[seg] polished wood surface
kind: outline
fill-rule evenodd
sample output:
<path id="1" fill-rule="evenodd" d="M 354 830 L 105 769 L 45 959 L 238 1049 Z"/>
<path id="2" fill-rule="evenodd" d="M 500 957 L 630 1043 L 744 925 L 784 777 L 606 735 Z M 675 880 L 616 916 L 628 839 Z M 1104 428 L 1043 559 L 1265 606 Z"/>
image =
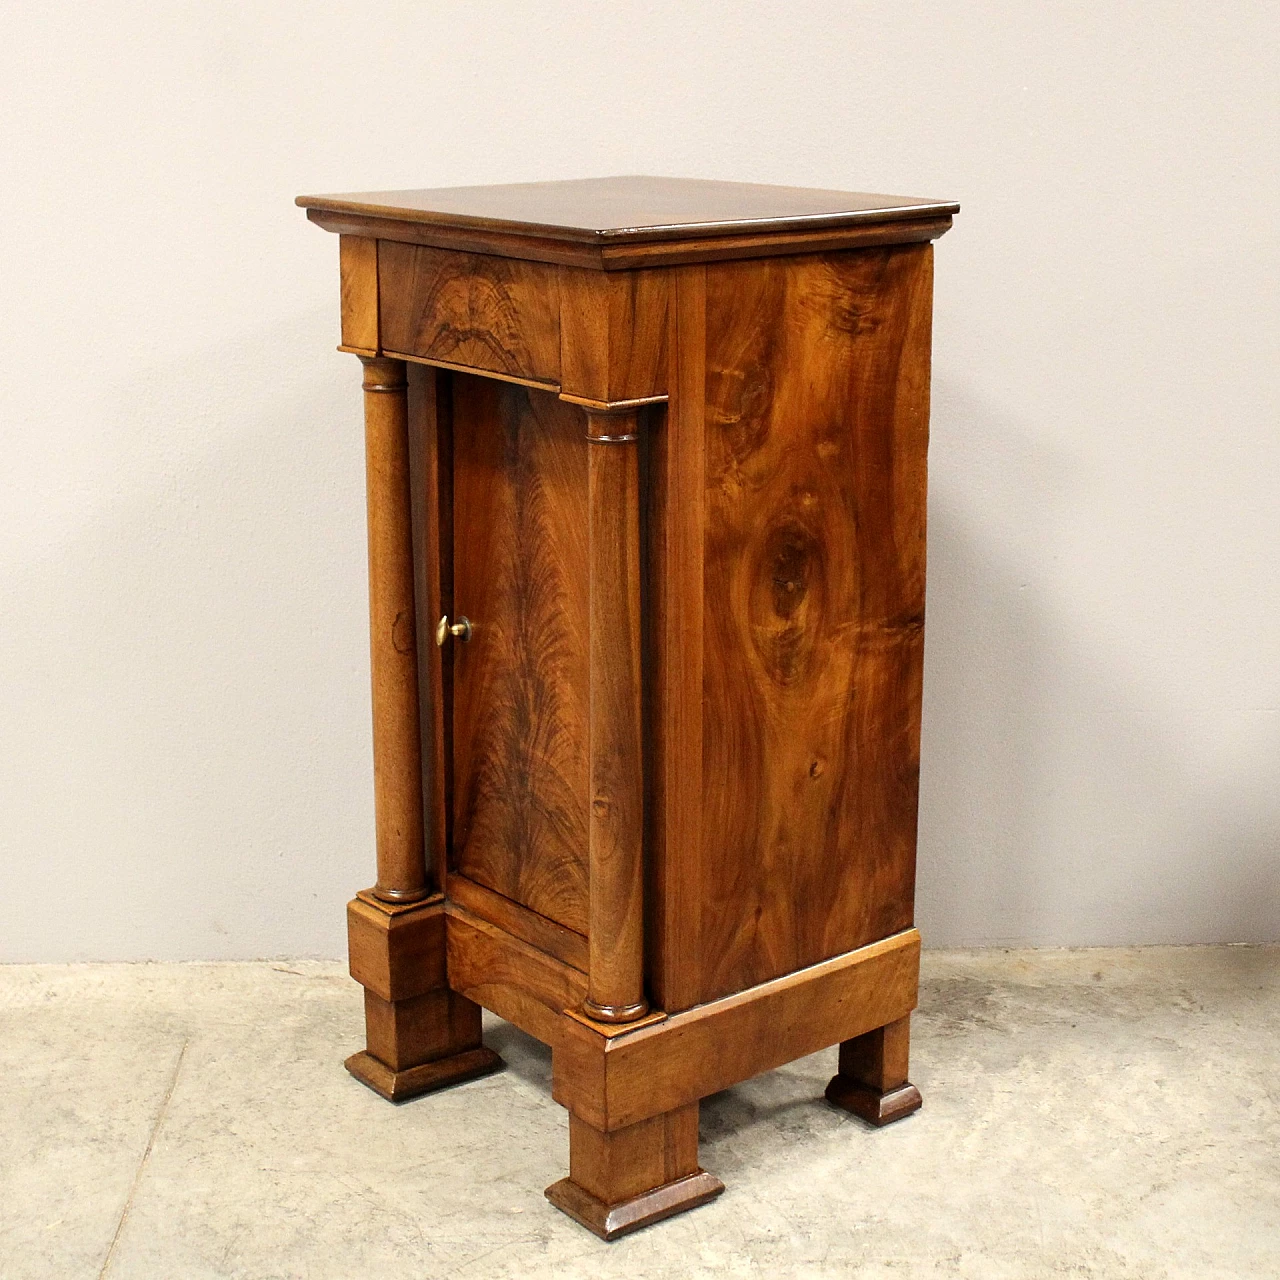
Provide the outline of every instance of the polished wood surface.
<path id="1" fill-rule="evenodd" d="M 386 349 L 470 368 L 512 375 L 531 380 L 558 384 L 560 373 L 558 271 L 551 266 L 489 255 L 457 254 L 420 246 L 386 243 L 379 250 L 378 267 L 382 343 Z"/>
<path id="2" fill-rule="evenodd" d="M 452 866 L 472 880 L 585 937 L 588 924 L 588 607 L 588 450 L 581 412 L 548 396 L 473 377 L 457 377 L 453 394 L 454 462 L 454 614 L 470 618 L 475 629 L 469 642 L 452 641 L 454 725 L 454 825 Z"/>
<path id="3" fill-rule="evenodd" d="M 588 496 L 590 611 L 589 634 L 589 927 L 589 993 L 583 1008 L 588 1016 L 607 1023 L 632 1022 L 648 1010 L 643 981 L 644 883 L 643 842 L 644 769 L 641 688 L 641 577 L 638 412 L 596 413 L 584 414 L 588 448 Z"/>
<path id="4" fill-rule="evenodd" d="M 694 1102 L 612 1133 L 596 1130 L 576 1116 L 570 1115 L 570 1177 L 584 1189 L 609 1204 L 629 1199 L 655 1187 L 698 1171 L 698 1102 Z"/>
<path id="5" fill-rule="evenodd" d="M 657 1187 L 625 1201 L 610 1204 L 587 1192 L 571 1178 L 564 1178 L 546 1189 L 546 1197 L 555 1206 L 606 1241 L 611 1241 L 631 1232 L 709 1202 L 724 1191 L 724 1183 L 705 1171 L 700 1171 Z"/>
<path id="6" fill-rule="evenodd" d="M 587 994 L 586 974 L 454 903 L 448 904 L 448 980 L 451 987 L 548 1044 L 557 1039 L 564 1010 L 579 1007 Z"/>
<path id="7" fill-rule="evenodd" d="M 363 357 L 365 407 L 370 629 L 377 868 L 376 897 L 406 903 L 426 897 L 429 891 L 425 858 L 421 752 L 405 370 L 400 361 Z"/>
<path id="8" fill-rule="evenodd" d="M 426 904 L 414 910 L 390 911 L 370 894 L 351 900 L 347 910 L 350 975 L 367 990 L 390 1002 L 411 998 L 446 985 L 445 962 L 445 917 L 441 906 Z"/>
<path id="9" fill-rule="evenodd" d="M 912 923 L 923 648 L 925 500 L 930 332 L 931 248 L 914 247 L 706 268 L 706 507 L 703 697 L 703 842 L 699 889 L 703 974 L 699 998 L 712 999 L 899 931 Z"/>
<path id="10" fill-rule="evenodd" d="M 655 1004 L 671 1013 L 687 1009 L 700 998 L 702 969 L 700 923 L 702 844 L 703 670 L 706 412 L 705 408 L 706 270 L 698 266 L 671 271 L 667 342 L 673 364 L 669 379 L 671 398 L 665 415 L 653 415 L 647 436 L 648 600 L 652 615 L 647 631 L 650 699 L 647 720 L 650 767 L 648 901 L 646 924 L 648 981 Z"/>
<path id="11" fill-rule="evenodd" d="M 741 232 L 671 241 L 642 242 L 576 241 L 468 227 L 440 226 L 352 212 L 330 212 L 313 208 L 307 218 L 331 232 L 378 240 L 378 244 L 419 244 L 452 251 L 476 253 L 611 272 L 668 266 L 854 249 L 880 245 L 929 242 L 944 234 L 953 224 L 949 215 L 760 234 Z"/>
<path id="12" fill-rule="evenodd" d="M 455 871 L 449 874 L 449 899 L 472 914 L 498 927 L 507 933 L 585 974 L 589 966 L 589 947 L 584 936 L 532 911 L 509 898 L 494 892 Z"/>
<path id="13" fill-rule="evenodd" d="M 648 271 L 604 273 L 566 267 L 559 269 L 560 331 L 560 378 L 563 391 L 581 402 L 602 404 L 661 396 L 667 393 L 669 280 L 666 272 Z"/>
<path id="14" fill-rule="evenodd" d="M 297 205 L 309 209 L 370 214 L 424 224 L 518 231 L 566 240 L 667 241 L 720 234 L 728 230 L 784 234 L 796 230 L 919 219 L 923 215 L 951 216 L 959 209 L 954 202 L 894 196 L 712 180 L 639 176 L 622 176 L 542 182 L 298 197 Z"/>
<path id="15" fill-rule="evenodd" d="M 755 184 L 672 178 L 632 176 L 478 187 L 300 196 L 296 202 L 308 210 L 308 217 L 330 231 L 375 239 L 382 244 L 414 243 L 445 249 L 608 271 L 820 251 L 869 245 L 931 240 L 946 232 L 958 207 L 955 202 Z"/>
<path id="16" fill-rule="evenodd" d="M 908 1075 L 909 1016 L 916 1003 L 920 941 L 912 925 L 921 697 L 932 245 L 956 212 L 954 204 L 720 183 L 614 179 L 487 189 L 299 199 L 312 219 L 340 234 L 342 347 L 366 360 L 378 882 L 349 908 L 351 972 L 365 990 L 367 1049 L 347 1062 L 353 1076 L 395 1100 L 499 1066 L 479 1036 L 482 1006 L 552 1046 L 554 1096 L 570 1113 L 570 1175 L 547 1190 L 550 1201 L 607 1240 L 703 1202 L 723 1187 L 697 1164 L 698 1100 L 820 1048 L 841 1045 L 827 1099 L 879 1126 L 920 1107 Z"/>
<path id="17" fill-rule="evenodd" d="M 936 239 L 951 227 L 951 217 L 900 220 L 779 233 L 757 234 L 732 234 L 714 237 L 695 238 L 687 241 L 612 245 L 600 250 L 600 268 L 609 271 L 762 258 L 784 255 L 789 256 L 894 244 L 923 243 Z"/>
<path id="18" fill-rule="evenodd" d="M 920 935 L 913 929 L 847 954 L 692 1009 L 614 1039 L 597 1035 L 578 1022 L 566 1022 L 553 1048 L 554 1097 L 570 1110 L 599 1129 L 620 1128 L 711 1094 L 790 1061 L 907 1016 L 917 1003 Z"/>
<path id="19" fill-rule="evenodd" d="M 433 1060 L 395 1071 L 371 1052 L 362 1052 L 351 1056 L 344 1064 L 351 1075 L 388 1101 L 400 1103 L 433 1091 L 475 1079 L 501 1069 L 503 1064 L 499 1056 L 485 1046 L 462 1051 L 445 1059 Z"/>

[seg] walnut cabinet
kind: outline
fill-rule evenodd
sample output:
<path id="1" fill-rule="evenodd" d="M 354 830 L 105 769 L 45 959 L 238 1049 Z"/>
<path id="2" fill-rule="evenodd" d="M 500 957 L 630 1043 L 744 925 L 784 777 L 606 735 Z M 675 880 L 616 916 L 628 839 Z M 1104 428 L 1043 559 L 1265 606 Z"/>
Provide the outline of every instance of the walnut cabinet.
<path id="1" fill-rule="evenodd" d="M 377 880 L 349 905 L 350 970 L 365 992 L 367 1047 L 346 1065 L 366 1085 L 395 1101 L 477 1076 L 502 1065 L 481 1039 L 484 1007 L 552 1047 L 555 1098 L 569 1111 L 569 1175 L 546 1191 L 554 1204 L 606 1239 L 709 1200 L 724 1188 L 698 1161 L 699 1099 L 822 1047 L 841 1046 L 827 1098 L 878 1126 L 921 1105 L 907 1074 L 909 1016 L 916 1002 L 919 944 L 913 914 L 925 575 L 925 529 L 933 241 L 951 225 L 954 203 L 718 182 L 616 179 L 298 198 L 311 220 L 339 235 L 342 349 L 361 358 L 365 399 Z"/>

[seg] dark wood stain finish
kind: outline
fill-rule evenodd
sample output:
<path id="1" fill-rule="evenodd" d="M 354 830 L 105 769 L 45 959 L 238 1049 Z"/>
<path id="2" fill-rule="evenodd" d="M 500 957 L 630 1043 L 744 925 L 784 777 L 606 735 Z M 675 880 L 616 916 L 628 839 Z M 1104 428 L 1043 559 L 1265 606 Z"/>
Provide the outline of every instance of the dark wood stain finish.
<path id="1" fill-rule="evenodd" d="M 467 877 L 578 933 L 587 934 L 588 726 L 588 555 L 587 446 L 581 412 L 544 394 L 474 377 L 454 378 L 454 612 L 474 621 L 474 636 L 466 643 L 453 642 L 455 807 L 452 866 Z"/>
<path id="2" fill-rule="evenodd" d="M 906 928 L 912 919 L 924 600 L 925 466 L 927 443 L 931 247 L 925 246 L 708 267 L 706 313 L 706 504 L 703 767 L 702 999 L 716 998 Z"/>

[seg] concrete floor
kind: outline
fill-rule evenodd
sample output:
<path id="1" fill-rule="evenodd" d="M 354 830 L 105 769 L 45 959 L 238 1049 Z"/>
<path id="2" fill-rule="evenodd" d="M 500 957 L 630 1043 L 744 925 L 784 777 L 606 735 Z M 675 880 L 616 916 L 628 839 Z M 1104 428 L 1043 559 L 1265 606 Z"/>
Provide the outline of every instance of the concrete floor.
<path id="1" fill-rule="evenodd" d="M 728 1185 L 715 1203 L 607 1246 L 552 1209 L 541 1192 L 567 1170 L 566 1118 L 550 1097 L 550 1053 L 495 1019 L 487 1037 L 509 1062 L 506 1072 L 394 1108 L 349 1078 L 340 1063 L 361 1041 L 359 992 L 336 963 L 0 967 L 0 1277 L 191 1280 L 214 1277 L 373 1279 L 383 1277 L 676 1277 L 729 1276 L 1218 1278 L 1280 1277 L 1280 948 L 928 953 L 911 1072 L 926 1098 L 921 1113 L 878 1132 L 821 1101 L 836 1055 L 831 1049 L 703 1102 L 702 1162 Z"/>

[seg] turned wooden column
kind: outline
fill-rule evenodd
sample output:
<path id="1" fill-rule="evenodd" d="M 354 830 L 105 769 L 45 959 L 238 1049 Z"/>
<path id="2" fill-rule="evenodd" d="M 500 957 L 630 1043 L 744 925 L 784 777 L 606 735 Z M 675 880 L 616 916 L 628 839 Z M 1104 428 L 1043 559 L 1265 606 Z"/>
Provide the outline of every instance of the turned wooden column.
<path id="1" fill-rule="evenodd" d="M 636 410 L 612 413 L 587 410 L 589 497 L 589 652 L 590 686 L 588 742 L 590 799 L 589 829 L 588 992 L 582 1009 L 589 1017 L 612 1024 L 633 1021 L 648 1012 L 643 983 L 643 774 L 642 759 L 639 480 Z"/>
<path id="2" fill-rule="evenodd" d="M 362 356 L 366 438 L 366 465 L 377 882 L 372 894 L 383 901 L 398 903 L 416 902 L 429 894 L 425 861 L 421 747 L 419 712 L 405 364 L 399 360 Z"/>

